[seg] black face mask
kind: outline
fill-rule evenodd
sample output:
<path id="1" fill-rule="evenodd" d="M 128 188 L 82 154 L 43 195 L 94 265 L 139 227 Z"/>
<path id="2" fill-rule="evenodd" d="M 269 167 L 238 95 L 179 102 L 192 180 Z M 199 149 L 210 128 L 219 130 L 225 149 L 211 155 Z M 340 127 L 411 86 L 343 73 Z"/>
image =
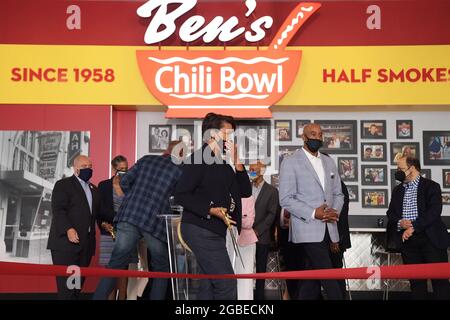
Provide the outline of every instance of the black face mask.
<path id="1" fill-rule="evenodd" d="M 406 179 L 406 174 L 405 172 L 401 170 L 397 170 L 395 174 L 395 179 L 400 182 L 403 183 Z M 409 170 L 409 169 L 410 168 L 406 169 Z"/>
<path id="2" fill-rule="evenodd" d="M 93 172 L 94 171 L 90 168 L 84 168 L 79 170 L 79 174 L 78 177 L 82 180 L 86 182 L 88 182 L 92 176 Z"/>
<path id="3" fill-rule="evenodd" d="M 323 145 L 323 141 L 318 139 L 312 139 L 308 138 L 308 139 L 305 143 L 310 151 L 314 153 L 318 152 L 318 151 Z"/>

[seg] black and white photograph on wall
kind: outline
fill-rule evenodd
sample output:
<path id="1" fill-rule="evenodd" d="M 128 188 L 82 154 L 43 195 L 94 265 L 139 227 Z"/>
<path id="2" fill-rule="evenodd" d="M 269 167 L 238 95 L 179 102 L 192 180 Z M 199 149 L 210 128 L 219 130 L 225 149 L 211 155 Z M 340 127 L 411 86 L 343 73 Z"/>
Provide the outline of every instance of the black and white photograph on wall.
<path id="1" fill-rule="evenodd" d="M 337 160 L 338 166 L 338 170 L 341 180 L 345 182 L 354 182 L 358 181 L 358 159 L 355 157 L 350 157 L 346 158 L 342 157 L 338 157 Z"/>
<path id="2" fill-rule="evenodd" d="M 397 180 L 395 178 L 395 174 L 397 170 L 398 169 L 391 169 L 390 171 L 391 183 L 391 187 L 392 189 L 401 183 Z M 431 173 L 431 169 L 423 169 L 422 167 L 420 174 L 423 178 L 432 179 Z"/>
<path id="3" fill-rule="evenodd" d="M 412 139 L 413 137 L 413 121 L 411 120 L 396 120 L 396 135 L 397 139 Z"/>
<path id="4" fill-rule="evenodd" d="M 296 137 L 300 139 L 302 139 L 301 140 L 303 144 L 302 134 L 303 136 L 303 129 L 305 125 L 311 123 L 311 120 L 296 120 Z"/>
<path id="5" fill-rule="evenodd" d="M 279 189 L 279 176 L 278 174 L 274 174 L 272 175 L 271 176 L 271 185 L 278 189 Z"/>
<path id="6" fill-rule="evenodd" d="M 386 139 L 386 120 L 361 120 L 361 138 L 364 139 Z"/>
<path id="7" fill-rule="evenodd" d="M 443 169 L 442 172 L 443 179 L 443 183 L 442 187 L 445 188 L 450 188 L 450 169 Z"/>
<path id="8" fill-rule="evenodd" d="M 188 154 L 185 155 L 187 156 L 192 153 L 195 149 L 194 125 L 177 125 L 175 131 L 177 140 L 181 140 L 187 147 Z"/>
<path id="9" fill-rule="evenodd" d="M 387 185 L 387 166 L 385 165 L 362 165 L 361 168 L 361 181 L 362 185 Z"/>
<path id="10" fill-rule="evenodd" d="M 391 164 L 392 165 L 397 165 L 398 160 L 403 157 L 411 157 L 416 158 L 420 160 L 420 144 L 417 142 L 394 142 L 390 144 Z"/>
<path id="11" fill-rule="evenodd" d="M 62 178 L 72 176 L 73 172 L 72 166 L 74 158 L 81 154 L 89 156 L 90 132 L 84 131 L 0 131 L 0 166 L 1 170 L 0 179 L 0 216 L 4 217 L 0 221 L 0 261 L 34 263 L 51 264 L 52 261 L 49 250 L 45 250 L 47 243 L 52 217 L 51 200 L 54 184 Z"/>
<path id="12" fill-rule="evenodd" d="M 246 164 L 254 163 L 258 160 L 263 161 L 266 165 L 270 165 L 271 161 L 271 120 L 242 120 L 237 122 L 237 127 L 235 133 L 236 140 L 240 159 Z"/>
<path id="13" fill-rule="evenodd" d="M 382 189 L 362 189 L 362 207 L 365 208 L 387 208 L 388 206 L 388 190 Z"/>
<path id="14" fill-rule="evenodd" d="M 361 143 L 361 160 L 364 161 L 379 162 L 383 162 L 387 160 L 386 151 L 386 147 L 387 147 L 386 143 L 380 142 L 364 142 L 366 143 Z"/>
<path id="15" fill-rule="evenodd" d="M 423 131 L 424 162 L 425 165 L 450 165 L 450 131 Z"/>
<path id="16" fill-rule="evenodd" d="M 322 129 L 323 137 L 323 146 L 321 150 L 326 153 L 333 154 L 357 154 L 357 120 L 318 120 L 314 122 L 320 125 Z"/>
<path id="17" fill-rule="evenodd" d="M 349 202 L 359 202 L 359 187 L 356 185 L 346 185 L 349 195 Z"/>
<path id="18" fill-rule="evenodd" d="M 450 192 L 442 192 L 442 204 L 445 205 L 450 205 Z"/>
<path id="19" fill-rule="evenodd" d="M 171 139 L 171 132 L 172 128 L 171 125 L 149 125 L 149 153 L 161 153 L 168 149 L 169 143 Z"/>
<path id="20" fill-rule="evenodd" d="M 297 150 L 301 148 L 300 146 L 279 146 L 278 149 L 278 162 L 277 169 L 279 169 L 284 158 L 291 155 Z"/>
<path id="21" fill-rule="evenodd" d="M 274 123 L 275 127 L 276 137 L 275 135 L 277 141 L 292 141 L 292 121 L 290 120 L 275 120 Z"/>

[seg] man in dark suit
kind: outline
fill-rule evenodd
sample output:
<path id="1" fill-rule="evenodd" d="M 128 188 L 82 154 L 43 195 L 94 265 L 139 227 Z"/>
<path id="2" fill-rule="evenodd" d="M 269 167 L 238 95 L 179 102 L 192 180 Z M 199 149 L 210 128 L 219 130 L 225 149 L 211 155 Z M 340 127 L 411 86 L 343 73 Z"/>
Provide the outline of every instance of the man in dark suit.
<path id="1" fill-rule="evenodd" d="M 421 168 L 419 160 L 411 157 L 403 157 L 397 162 L 398 168 L 395 178 L 402 183 L 393 189 L 391 201 L 387 212 L 388 220 L 387 231 L 394 239 L 396 247 L 400 248 L 404 264 L 411 264 L 448 262 L 447 249 L 449 245 L 449 237 L 444 223 L 441 218 L 442 210 L 442 198 L 440 185 L 434 181 L 421 177 L 420 172 Z M 440 280 L 432 280 L 434 296 L 438 299 L 450 299 L 450 285 L 448 280 L 444 279 Z M 427 280 L 410 280 L 412 295 L 413 299 L 427 299 Z"/>
<path id="2" fill-rule="evenodd" d="M 52 221 L 47 248 L 51 250 L 52 260 L 55 265 L 76 265 L 82 267 L 88 267 L 95 252 L 95 217 L 100 207 L 100 201 L 97 189 L 89 181 L 92 176 L 92 163 L 90 159 L 83 155 L 79 155 L 74 160 L 73 167 L 74 175 L 68 178 L 62 179 L 56 182 L 52 195 Z M 66 277 L 57 277 L 58 299 L 77 299 L 85 278 L 78 279 L 81 281 L 68 281 Z"/>
<path id="3" fill-rule="evenodd" d="M 253 228 L 258 238 L 258 241 L 256 245 L 256 273 L 266 272 L 267 261 L 270 248 L 271 238 L 271 228 L 281 209 L 279 203 L 278 190 L 271 185 L 265 182 L 264 177 L 266 166 L 262 161 L 256 161 L 258 162 L 249 166 L 249 175 L 252 182 L 252 195 L 256 198 L 255 209 L 255 220 L 253 226 Z M 264 291 L 265 279 L 257 279 L 256 283 L 255 300 L 265 300 Z"/>

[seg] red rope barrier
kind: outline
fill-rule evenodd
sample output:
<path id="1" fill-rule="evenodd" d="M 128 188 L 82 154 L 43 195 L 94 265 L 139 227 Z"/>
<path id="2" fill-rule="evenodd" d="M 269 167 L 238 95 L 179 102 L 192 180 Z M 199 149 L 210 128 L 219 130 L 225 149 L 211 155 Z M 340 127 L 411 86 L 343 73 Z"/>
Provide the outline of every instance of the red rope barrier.
<path id="1" fill-rule="evenodd" d="M 225 279 L 229 278 L 244 279 L 366 279 L 370 278 L 381 279 L 450 279 L 450 263 L 433 263 L 431 264 L 419 264 L 372 267 L 366 267 L 342 269 L 329 269 L 297 271 L 235 275 L 231 274 L 216 274 L 212 275 L 158 272 L 152 272 L 121 270 L 89 267 L 90 268 L 79 268 L 81 277 L 131 277 L 160 278 L 184 278 L 199 279 L 203 278 L 214 279 Z M 41 276 L 68 276 L 74 273 L 74 270 L 64 266 L 4 262 L 0 262 L 0 275 Z"/>

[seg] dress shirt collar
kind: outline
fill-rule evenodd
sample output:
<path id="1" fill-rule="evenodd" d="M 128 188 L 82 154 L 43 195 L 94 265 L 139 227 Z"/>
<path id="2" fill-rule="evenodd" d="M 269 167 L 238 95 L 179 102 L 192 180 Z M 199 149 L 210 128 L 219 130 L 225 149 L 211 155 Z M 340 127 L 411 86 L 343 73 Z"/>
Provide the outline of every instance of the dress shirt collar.
<path id="1" fill-rule="evenodd" d="M 89 186 L 90 185 L 89 181 L 87 182 L 84 181 L 77 176 L 75 175 L 78 180 L 82 186 L 85 185 Z"/>
<path id="2" fill-rule="evenodd" d="M 417 187 L 419 183 L 421 177 L 420 174 L 419 174 L 417 178 L 414 180 L 403 184 L 404 187 L 407 188 L 413 187 Z"/>
<path id="3" fill-rule="evenodd" d="M 319 158 L 320 160 L 320 154 L 321 156 L 320 152 L 318 152 L 317 157 L 313 155 L 304 148 L 302 148 L 309 160 L 312 161 Z"/>

